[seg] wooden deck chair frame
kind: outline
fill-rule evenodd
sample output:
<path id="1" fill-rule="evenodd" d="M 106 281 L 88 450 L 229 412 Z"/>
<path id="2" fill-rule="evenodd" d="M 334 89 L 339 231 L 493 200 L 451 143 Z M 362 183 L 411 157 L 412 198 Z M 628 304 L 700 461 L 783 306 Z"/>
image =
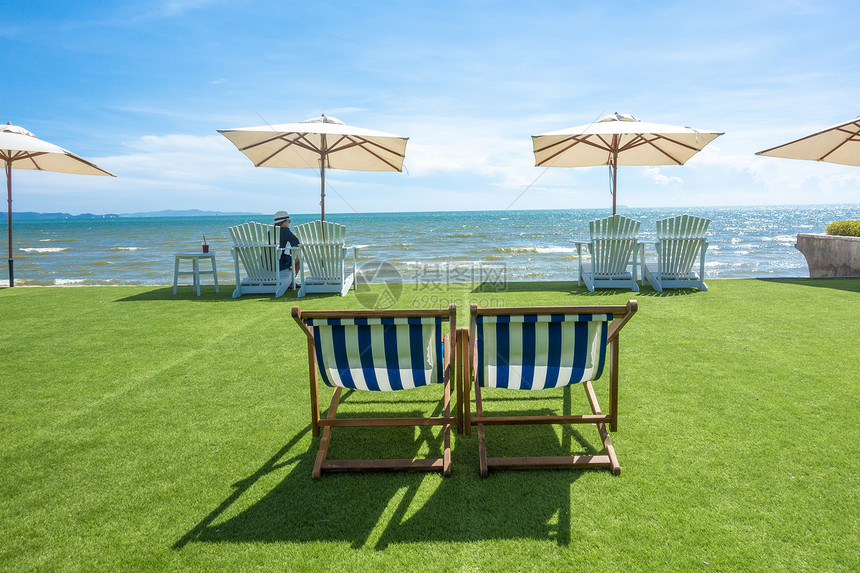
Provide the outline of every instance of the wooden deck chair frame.
<path id="1" fill-rule="evenodd" d="M 456 367 L 455 355 L 452 351 L 453 344 L 449 343 L 449 333 L 442 333 L 442 324 L 447 321 L 450 330 L 456 326 L 456 306 L 452 304 L 446 309 L 323 311 L 303 311 L 297 306 L 292 308 L 292 316 L 307 336 L 312 436 L 322 436 L 312 472 L 313 478 L 319 478 L 323 472 L 376 471 L 440 471 L 445 476 L 449 476 L 451 471 L 450 429 L 455 423 L 458 430 L 462 428 L 459 410 L 451 411 L 451 397 L 452 373 Z M 433 319 L 436 323 L 433 344 L 441 344 L 442 416 L 414 417 L 350 418 L 338 417 L 337 411 L 344 386 L 332 384 L 334 392 L 325 418 L 321 418 L 319 404 L 319 378 L 323 377 L 324 382 L 329 382 L 329 377 L 320 369 L 320 354 L 325 355 L 326 351 L 322 349 L 323 341 L 315 339 L 315 332 L 319 332 L 313 321 L 326 321 L 330 319 L 347 322 L 354 319 L 369 321 L 376 319 L 389 322 L 393 320 L 403 322 Z M 334 427 L 384 427 L 388 426 L 442 426 L 443 454 L 442 458 L 346 460 L 327 460 L 328 451 Z M 372 360 L 367 349 L 374 347 L 372 342 L 357 335 L 354 349 L 361 356 L 360 360 Z M 392 376 L 390 368 L 383 376 L 382 369 L 376 369 L 373 377 Z M 339 364 L 338 376 L 344 368 L 343 364 Z M 402 379 L 406 386 L 406 376 Z"/>
<path id="2" fill-rule="evenodd" d="M 301 297 L 313 293 L 338 293 L 344 297 L 351 287 L 356 288 L 355 283 L 357 248 L 345 245 L 346 227 L 333 222 L 317 220 L 299 225 L 293 230 L 301 242 L 303 261 L 300 270 L 300 279 L 301 287 L 297 296 Z"/>
<path id="3" fill-rule="evenodd" d="M 458 382 L 463 388 L 462 416 L 466 435 L 471 434 L 471 427 L 477 425 L 480 468 L 481 477 L 486 477 L 490 470 L 556 468 L 608 468 L 616 476 L 621 470 L 609 433 L 617 430 L 618 414 L 619 356 L 619 332 L 637 311 L 638 305 L 634 299 L 623 305 L 558 307 L 482 308 L 472 303 L 470 329 L 461 328 L 457 329 L 457 345 L 461 358 L 458 371 Z M 482 401 L 481 386 L 478 382 L 478 369 L 485 365 L 479 364 L 478 347 L 478 317 L 503 317 L 500 323 L 522 316 L 521 322 L 557 321 L 559 317 L 576 317 L 574 321 L 594 315 L 611 315 L 611 322 L 605 325 L 606 345 L 601 351 L 609 350 L 606 362 L 609 368 L 609 404 L 605 414 L 601 409 L 591 382 L 600 375 L 599 370 L 594 378 L 581 381 L 591 408 L 591 414 L 575 415 L 511 416 L 495 416 L 485 413 Z M 591 424 L 596 426 L 606 454 L 591 456 L 488 457 L 487 452 L 484 426 L 511 424 Z M 475 395 L 475 415 L 471 415 L 471 402 L 470 391 L 473 387 Z M 576 345 L 574 356 L 579 355 L 580 346 Z"/>
<path id="4" fill-rule="evenodd" d="M 703 292 L 709 290 L 704 282 L 705 266 L 705 254 L 709 244 L 705 236 L 710 220 L 690 215 L 682 215 L 659 220 L 656 224 L 657 236 L 655 247 L 657 254 L 657 265 L 648 264 L 643 268 L 644 276 L 656 291 L 662 292 L 664 288 L 696 288 Z M 692 269 L 697 258 L 699 262 L 698 274 Z"/>
<path id="5" fill-rule="evenodd" d="M 276 298 L 282 296 L 290 286 L 296 290 L 294 269 L 279 270 L 279 260 L 282 253 L 287 251 L 296 261 L 300 254 L 301 247 L 279 248 L 278 231 L 275 226 L 254 222 L 250 222 L 228 228 L 234 244 L 231 251 L 234 261 L 236 287 L 232 295 L 233 299 L 248 293 L 274 293 Z M 240 271 L 240 260 L 247 276 L 242 278 Z"/>
<path id="6" fill-rule="evenodd" d="M 579 266 L 578 273 L 578 284 L 585 283 L 589 291 L 593 292 L 597 288 L 628 288 L 635 292 L 639 291 L 638 278 L 638 264 L 635 256 L 641 222 L 619 215 L 615 215 L 610 217 L 589 222 L 590 241 L 576 241 Z M 583 262 L 583 246 L 587 247 L 591 257 L 591 263 Z M 632 271 L 627 270 L 632 264 Z"/>

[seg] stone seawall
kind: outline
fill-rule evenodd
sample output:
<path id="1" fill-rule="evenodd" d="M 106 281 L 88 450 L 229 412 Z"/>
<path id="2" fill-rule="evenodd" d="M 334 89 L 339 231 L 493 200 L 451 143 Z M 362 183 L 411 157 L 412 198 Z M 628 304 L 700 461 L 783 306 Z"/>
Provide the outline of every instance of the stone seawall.
<path id="1" fill-rule="evenodd" d="M 795 248 L 805 255 L 811 278 L 860 277 L 860 237 L 849 237 L 820 234 L 798 234 Z"/>

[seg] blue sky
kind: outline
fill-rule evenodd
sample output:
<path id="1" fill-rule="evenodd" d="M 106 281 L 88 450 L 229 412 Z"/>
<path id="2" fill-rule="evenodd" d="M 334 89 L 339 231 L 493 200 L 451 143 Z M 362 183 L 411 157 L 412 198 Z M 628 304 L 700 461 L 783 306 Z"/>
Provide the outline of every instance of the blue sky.
<path id="1" fill-rule="evenodd" d="M 136 2 L 34 2 L 4 4 L 0 40 L 3 55 L 2 117 L 117 174 L 117 179 L 13 170 L 13 211 L 120 213 L 169 209 L 312 213 L 319 212 L 319 173 L 313 170 L 255 168 L 217 129 L 299 121 L 325 113 L 350 124 L 409 137 L 404 173 L 328 171 L 326 213 L 495 209 L 611 207 L 607 168 L 535 168 L 530 136 L 590 122 L 610 112 L 632 113 L 643 120 L 726 132 L 683 166 L 620 168 L 618 203 L 634 207 L 860 203 L 860 170 L 831 164 L 758 157 L 753 153 L 858 116 L 860 85 L 860 4 L 855 1 L 604 2 L 564 1 L 534 2 L 291 2 L 184 0 Z"/>

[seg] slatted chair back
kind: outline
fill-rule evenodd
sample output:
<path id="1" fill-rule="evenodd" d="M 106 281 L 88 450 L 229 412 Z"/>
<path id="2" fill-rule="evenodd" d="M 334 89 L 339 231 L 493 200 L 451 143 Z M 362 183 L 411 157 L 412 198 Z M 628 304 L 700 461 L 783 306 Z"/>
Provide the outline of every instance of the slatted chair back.
<path id="1" fill-rule="evenodd" d="M 608 432 L 617 428 L 619 332 L 639 308 L 635 300 L 625 305 L 570 307 L 480 308 L 472 304 L 469 330 L 458 329 L 458 349 L 462 357 L 458 374 L 464 394 L 464 425 L 467 435 L 473 426 L 478 426 L 481 475 L 485 477 L 490 469 L 503 469 L 592 467 L 610 468 L 615 475 L 621 471 Z M 606 454 L 596 456 L 565 456 L 514 458 L 487 458 L 484 425 L 500 425 L 504 424 L 594 424 L 599 432 Z M 592 412 L 584 415 L 527 415 L 493 416 L 484 413 L 481 388 L 516 390 L 544 390 L 582 383 Z M 606 414 L 601 411 L 591 382 L 601 378 L 608 361 L 609 371 L 609 406 Z M 473 387 L 475 392 L 476 412 L 474 416 L 470 413 L 470 391 Z"/>
<path id="2" fill-rule="evenodd" d="M 702 250 L 703 246 L 706 242 L 706 232 L 710 223 L 709 219 L 688 215 L 681 215 L 674 217 L 658 220 L 656 224 L 658 246 L 657 250 L 662 274 L 670 276 L 683 276 L 690 275 L 697 256 Z"/>
<path id="3" fill-rule="evenodd" d="M 610 278 L 619 276 L 624 274 L 633 254 L 637 241 L 641 222 L 620 215 L 616 215 L 607 218 L 591 221 L 589 225 L 591 237 L 590 249 L 593 273 L 596 278 Z"/>
<path id="4" fill-rule="evenodd" d="M 293 231 L 302 243 L 336 243 L 345 244 L 346 238 L 346 226 L 328 221 L 316 220 L 296 226 Z"/>
<path id="5" fill-rule="evenodd" d="M 312 280 L 337 285 L 343 284 L 346 271 L 344 263 L 347 255 L 347 247 L 340 243 L 307 243 L 301 242 L 304 265 Z"/>
<path id="6" fill-rule="evenodd" d="M 303 297 L 306 293 L 323 292 L 338 292 L 343 296 L 354 283 L 356 270 L 355 257 L 355 248 L 346 246 L 346 226 L 326 221 L 317 220 L 296 226 L 294 232 L 301 242 L 303 263 L 301 270 L 302 274 L 302 287 L 298 295 Z M 348 261 L 350 250 L 352 254 L 352 260 Z"/>
<path id="7" fill-rule="evenodd" d="M 249 222 L 229 228 L 229 232 L 234 244 L 235 251 L 241 261 L 249 279 L 257 282 L 277 280 L 279 272 L 278 262 L 280 255 L 277 230 L 275 226 L 254 222 Z"/>
<path id="8" fill-rule="evenodd" d="M 413 470 L 434 470 L 450 475 L 450 425 L 462 423 L 456 414 L 452 416 L 450 406 L 452 345 L 448 343 L 449 333 L 443 332 L 443 324 L 456 325 L 456 307 L 452 304 L 448 309 L 338 311 L 304 311 L 294 306 L 291 314 L 307 336 L 311 395 L 312 432 L 316 437 L 323 430 L 313 476 L 318 477 L 325 471 Z M 443 425 L 443 454 L 442 458 L 385 460 L 327 460 L 327 452 L 333 426 L 422 426 Z M 336 417 L 342 391 L 394 392 L 434 385 L 443 384 L 442 416 L 395 418 L 350 418 Z M 335 389 L 326 419 L 320 417 L 318 399 L 318 380 Z"/>

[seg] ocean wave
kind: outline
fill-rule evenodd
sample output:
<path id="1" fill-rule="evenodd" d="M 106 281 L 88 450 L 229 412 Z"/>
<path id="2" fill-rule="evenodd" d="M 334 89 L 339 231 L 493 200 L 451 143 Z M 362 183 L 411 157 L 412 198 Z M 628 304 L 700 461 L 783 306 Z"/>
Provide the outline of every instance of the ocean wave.
<path id="1" fill-rule="evenodd" d="M 761 241 L 772 242 L 776 242 L 787 245 L 793 245 L 797 239 L 796 235 L 776 235 L 778 236 L 769 237 L 765 236 L 761 237 Z"/>
<path id="2" fill-rule="evenodd" d="M 53 286 L 114 286 L 124 284 L 140 284 L 140 281 L 126 281 L 124 282 L 117 279 L 104 279 L 90 278 L 76 279 L 58 278 L 53 280 Z"/>
<path id="3" fill-rule="evenodd" d="M 108 249 L 111 251 L 134 251 L 139 250 L 142 248 L 140 247 L 115 247 Z"/>
<path id="4" fill-rule="evenodd" d="M 494 252 L 517 255 L 515 254 L 552 254 L 556 253 L 561 254 L 572 254 L 576 253 L 576 247 L 543 247 L 535 246 L 533 247 L 498 247 L 491 250 Z"/>
<path id="5" fill-rule="evenodd" d="M 25 247 L 18 249 L 23 252 L 44 254 L 62 252 L 69 250 L 68 248 L 54 247 Z"/>

